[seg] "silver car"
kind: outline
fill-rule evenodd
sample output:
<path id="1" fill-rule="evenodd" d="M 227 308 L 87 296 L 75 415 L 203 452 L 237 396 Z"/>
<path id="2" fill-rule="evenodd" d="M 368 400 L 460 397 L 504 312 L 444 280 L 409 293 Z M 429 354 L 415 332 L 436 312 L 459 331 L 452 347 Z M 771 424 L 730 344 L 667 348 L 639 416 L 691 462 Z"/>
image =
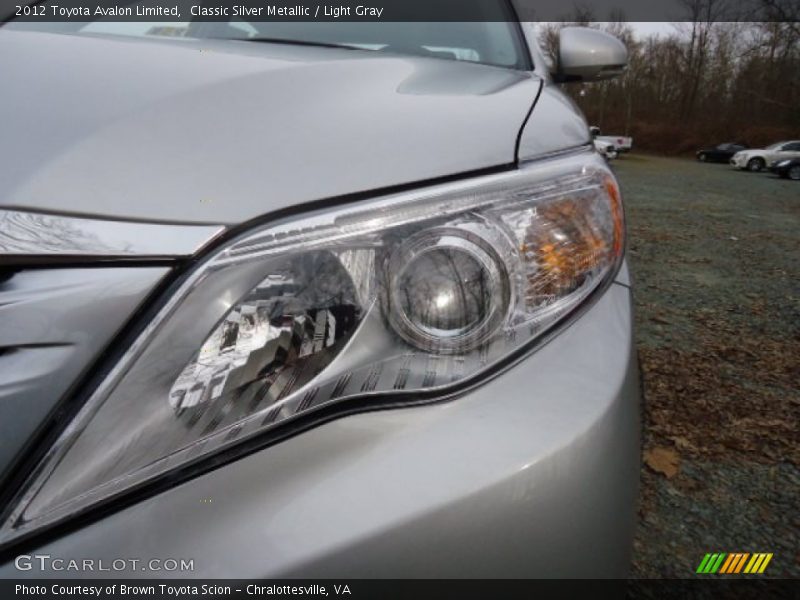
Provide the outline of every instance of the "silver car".
<path id="1" fill-rule="evenodd" d="M 575 28 L 562 31 L 557 69 L 549 73 L 529 25 L 499 20 L 474 23 L 341 23 L 195 22 L 182 24 L 9 22 L 0 28 L 0 108 L 5 117 L 0 144 L 0 496 L 2 577 L 622 577 L 629 567 L 639 466 L 639 392 L 621 196 L 615 176 L 593 148 L 587 123 L 555 83 L 610 78 L 625 69 L 623 44 L 597 31 Z"/>
<path id="2" fill-rule="evenodd" d="M 740 170 L 745 169 L 749 171 L 756 172 L 764 170 L 765 168 L 783 160 L 800 158 L 800 140 L 794 140 L 775 143 L 764 148 L 747 149 L 739 151 L 731 157 L 730 164 L 736 169 Z"/>

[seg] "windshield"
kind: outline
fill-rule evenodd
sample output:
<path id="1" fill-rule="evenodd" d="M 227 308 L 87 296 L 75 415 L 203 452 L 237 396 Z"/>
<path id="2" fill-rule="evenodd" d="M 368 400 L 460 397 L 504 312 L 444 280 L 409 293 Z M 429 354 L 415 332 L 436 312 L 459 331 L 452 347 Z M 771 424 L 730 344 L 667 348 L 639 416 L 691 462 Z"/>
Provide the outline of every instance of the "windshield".
<path id="1" fill-rule="evenodd" d="M 477 22 L 412 22 L 351 22 L 347 21 L 325 22 L 250 21 L 232 17 L 226 21 L 138 22 L 122 22 L 109 19 L 100 19 L 90 22 L 10 22 L 5 27 L 78 35 L 131 36 L 143 38 L 225 39 L 271 43 L 294 43 L 352 48 L 362 50 L 431 57 L 521 69 L 530 68 L 517 22 L 506 22 L 503 3 L 484 3 L 487 21 Z"/>
<path id="2" fill-rule="evenodd" d="M 776 150 L 780 149 L 783 145 L 787 143 L 787 142 L 783 141 L 785 142 L 779 142 L 766 147 L 765 149 L 768 150 Z"/>

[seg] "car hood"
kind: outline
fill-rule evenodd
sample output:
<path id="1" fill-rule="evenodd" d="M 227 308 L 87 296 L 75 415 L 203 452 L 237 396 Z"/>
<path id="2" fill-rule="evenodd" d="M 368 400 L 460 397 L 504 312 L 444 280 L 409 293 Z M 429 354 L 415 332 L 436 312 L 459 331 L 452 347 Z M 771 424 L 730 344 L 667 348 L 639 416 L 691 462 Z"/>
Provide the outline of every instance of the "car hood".
<path id="1" fill-rule="evenodd" d="M 114 218 L 170 222 L 238 224 L 264 214 L 314 200 L 363 192 L 514 163 L 516 139 L 542 82 L 530 73 L 425 57 L 404 57 L 366 51 L 228 41 L 73 36 L 6 29 L 0 30 L 0 73 L 4 73 L 0 106 L 4 120 L 0 148 L 0 204 L 7 207 Z"/>

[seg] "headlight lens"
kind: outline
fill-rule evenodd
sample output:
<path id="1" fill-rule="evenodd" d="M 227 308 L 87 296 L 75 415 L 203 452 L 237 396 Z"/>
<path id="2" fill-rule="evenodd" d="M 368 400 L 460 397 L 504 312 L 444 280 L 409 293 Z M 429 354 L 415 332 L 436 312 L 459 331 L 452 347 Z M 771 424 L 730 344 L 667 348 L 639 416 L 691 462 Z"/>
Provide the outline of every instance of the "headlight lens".
<path id="1" fill-rule="evenodd" d="M 505 318 L 510 307 L 511 286 L 504 260 L 490 240 L 493 231 L 490 224 L 466 221 L 437 229 L 426 230 L 399 246 L 389 260 L 386 271 L 387 301 L 385 312 L 393 329 L 411 345 L 425 351 L 444 354 L 464 354 L 474 349 L 491 337 Z M 503 245 L 506 240 L 497 240 Z"/>
<path id="2" fill-rule="evenodd" d="M 623 253 L 623 219 L 617 184 L 600 157 L 589 153 L 533 165 L 511 172 L 446 184 L 274 223 L 236 239 L 209 257 L 183 282 L 82 409 L 35 471 L 2 531 L 5 538 L 66 517 L 247 438 L 311 414 L 320 407 L 358 397 L 414 400 L 420 390 L 442 390 L 481 377 L 482 372 L 542 335 L 612 275 Z"/>

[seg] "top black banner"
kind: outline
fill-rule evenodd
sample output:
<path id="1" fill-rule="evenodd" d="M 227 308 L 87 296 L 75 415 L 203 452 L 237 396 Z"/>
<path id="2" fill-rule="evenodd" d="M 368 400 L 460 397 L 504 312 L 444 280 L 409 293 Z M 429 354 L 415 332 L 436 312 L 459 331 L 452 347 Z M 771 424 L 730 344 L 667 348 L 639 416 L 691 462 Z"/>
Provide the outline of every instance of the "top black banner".
<path id="1" fill-rule="evenodd" d="M 0 21 L 13 20 L 29 22 L 82 22 L 102 19 L 118 22 L 246 21 L 301 21 L 430 22 L 567 21 L 590 22 L 669 22 L 694 21 L 710 22 L 733 21 L 758 22 L 798 21 L 800 17 L 800 2 L 796 0 L 354 0 L 234 0 L 0 0 Z"/>

